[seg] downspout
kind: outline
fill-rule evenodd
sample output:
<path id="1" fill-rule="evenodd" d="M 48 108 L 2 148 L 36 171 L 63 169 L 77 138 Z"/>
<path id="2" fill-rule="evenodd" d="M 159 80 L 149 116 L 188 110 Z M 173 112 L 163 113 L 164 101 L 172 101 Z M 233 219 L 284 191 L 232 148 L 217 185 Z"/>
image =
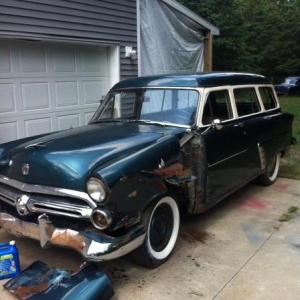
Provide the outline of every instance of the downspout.
<path id="1" fill-rule="evenodd" d="M 141 76 L 141 40 L 140 23 L 141 12 L 140 9 L 140 1 L 144 1 L 142 0 L 137 0 L 137 47 L 138 65 L 138 76 Z"/>

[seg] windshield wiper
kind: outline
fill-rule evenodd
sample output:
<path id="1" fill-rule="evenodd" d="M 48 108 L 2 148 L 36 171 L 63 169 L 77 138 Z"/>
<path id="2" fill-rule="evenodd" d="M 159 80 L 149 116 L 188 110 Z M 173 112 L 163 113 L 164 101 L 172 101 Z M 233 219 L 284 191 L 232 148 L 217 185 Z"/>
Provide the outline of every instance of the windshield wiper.
<path id="1" fill-rule="evenodd" d="M 148 124 L 152 124 L 157 125 L 165 126 L 167 125 L 163 122 L 156 121 L 150 120 L 134 120 L 135 122 L 139 122 Z"/>

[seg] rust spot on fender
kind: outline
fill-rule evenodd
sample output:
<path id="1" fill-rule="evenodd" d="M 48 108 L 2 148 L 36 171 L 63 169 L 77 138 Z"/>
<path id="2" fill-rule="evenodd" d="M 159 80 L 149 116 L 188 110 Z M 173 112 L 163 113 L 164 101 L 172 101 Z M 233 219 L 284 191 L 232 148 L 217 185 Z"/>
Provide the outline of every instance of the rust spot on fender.
<path id="1" fill-rule="evenodd" d="M 46 282 L 39 285 L 27 287 L 25 286 L 21 286 L 16 290 L 14 290 L 10 291 L 12 295 L 13 295 L 21 299 L 26 299 L 27 297 L 25 296 L 35 294 L 41 292 L 42 292 L 48 288 L 50 283 Z"/>
<path id="2" fill-rule="evenodd" d="M 183 166 L 179 163 L 175 163 L 175 164 L 165 167 L 157 169 L 154 170 L 153 173 L 158 174 L 164 177 L 165 178 L 170 178 L 175 176 L 182 177 L 189 175 L 190 175 L 190 171 L 188 170 L 183 170 Z"/>

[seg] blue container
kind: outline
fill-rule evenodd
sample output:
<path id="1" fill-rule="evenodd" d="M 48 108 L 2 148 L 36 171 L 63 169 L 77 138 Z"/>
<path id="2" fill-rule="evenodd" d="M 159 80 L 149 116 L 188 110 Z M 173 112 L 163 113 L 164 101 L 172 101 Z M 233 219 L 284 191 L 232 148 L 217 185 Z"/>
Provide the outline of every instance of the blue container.
<path id="1" fill-rule="evenodd" d="M 15 241 L 11 241 L 8 245 L 8 243 L 0 243 L 0 279 L 11 278 L 15 277 L 16 276 L 20 273 L 20 268 L 18 250 L 15 244 Z"/>

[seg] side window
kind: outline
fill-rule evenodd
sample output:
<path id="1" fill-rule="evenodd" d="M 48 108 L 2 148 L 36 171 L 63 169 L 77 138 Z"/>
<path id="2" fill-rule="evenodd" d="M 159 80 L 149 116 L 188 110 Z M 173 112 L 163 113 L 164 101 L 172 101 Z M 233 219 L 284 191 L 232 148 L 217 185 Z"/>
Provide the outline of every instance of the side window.
<path id="1" fill-rule="evenodd" d="M 259 87 L 259 90 L 262 101 L 264 106 L 266 110 L 272 109 L 277 107 L 277 105 L 272 89 L 268 87 Z"/>
<path id="2" fill-rule="evenodd" d="M 213 91 L 209 93 L 205 104 L 202 119 L 202 125 L 206 125 L 210 124 L 213 120 L 218 119 L 222 121 L 227 120 L 232 118 L 232 111 L 230 103 L 230 99 L 228 90 L 219 90 L 217 91 Z"/>
<path id="3" fill-rule="evenodd" d="M 260 107 L 256 93 L 255 89 L 253 88 L 238 88 L 233 90 L 236 104 L 237 110 L 239 116 L 243 116 L 255 113 L 260 111 Z"/>

